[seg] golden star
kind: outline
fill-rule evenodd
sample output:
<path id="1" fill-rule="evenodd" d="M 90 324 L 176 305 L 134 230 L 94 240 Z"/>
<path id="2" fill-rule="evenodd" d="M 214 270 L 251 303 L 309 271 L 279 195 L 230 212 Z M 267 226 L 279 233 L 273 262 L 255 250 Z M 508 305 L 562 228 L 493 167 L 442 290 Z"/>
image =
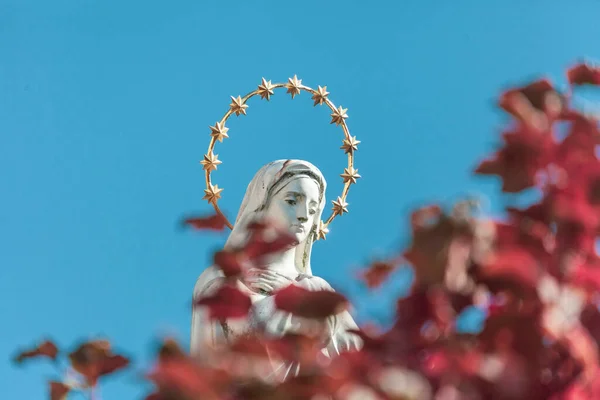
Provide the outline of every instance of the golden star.
<path id="1" fill-rule="evenodd" d="M 343 141 L 343 145 L 339 148 L 344 150 L 345 154 L 352 153 L 357 150 L 357 146 L 362 142 L 358 140 L 357 141 L 356 136 L 352 137 L 348 138 L 350 139 L 344 139 Z"/>
<path id="2" fill-rule="evenodd" d="M 215 155 L 211 150 L 208 154 L 204 155 L 204 159 L 199 162 L 203 165 L 203 169 L 209 172 L 216 170 L 218 165 L 222 163 L 222 161 L 218 160 L 218 155 Z"/>
<path id="3" fill-rule="evenodd" d="M 316 93 L 311 97 L 314 101 L 314 106 L 323 104 L 329 94 L 330 93 L 326 91 L 327 86 L 322 87 L 318 85 L 317 93 Z"/>
<path id="4" fill-rule="evenodd" d="M 357 180 L 358 179 L 362 177 L 358 174 L 358 169 L 354 169 L 353 167 L 349 167 L 344 169 L 344 173 L 340 175 L 343 179 L 344 183 L 351 182 L 352 184 L 356 184 Z"/>
<path id="5" fill-rule="evenodd" d="M 299 95 L 301 90 L 302 84 L 301 85 L 302 80 L 299 80 L 295 74 L 293 78 L 288 78 L 288 83 L 284 84 L 287 89 L 287 93 L 291 93 L 292 99 L 297 95 Z"/>
<path id="6" fill-rule="evenodd" d="M 210 184 L 208 189 L 204 189 L 205 194 L 202 199 L 207 201 L 211 204 L 216 205 L 217 201 L 221 198 L 221 193 L 223 190 L 222 188 L 218 188 L 218 185 L 214 185 Z"/>
<path id="7" fill-rule="evenodd" d="M 215 126 L 210 126 L 211 132 L 211 136 L 213 137 L 220 142 L 223 142 L 223 139 L 229 137 L 227 133 L 229 129 L 229 128 L 225 127 L 225 123 L 217 122 Z"/>
<path id="8" fill-rule="evenodd" d="M 323 223 L 323 221 L 319 221 L 319 223 L 317 231 L 317 240 L 326 240 L 326 236 L 329 231 L 326 224 Z"/>
<path id="9" fill-rule="evenodd" d="M 230 105 L 231 110 L 238 116 L 241 114 L 246 115 L 246 110 L 248 107 L 248 105 L 244 103 L 244 102 L 240 95 L 236 98 L 232 96 L 231 95 L 232 102 Z"/>
<path id="10" fill-rule="evenodd" d="M 266 99 L 268 101 L 270 100 L 270 96 L 274 94 L 274 86 L 271 81 L 266 81 L 263 77 L 261 83 L 258 87 L 258 93 L 262 99 Z"/>
<path id="11" fill-rule="evenodd" d="M 340 105 L 331 115 L 332 119 L 331 124 L 336 123 L 334 124 L 339 125 L 344 122 L 344 120 L 348 118 L 347 111 L 347 109 L 343 109 Z"/>
<path id="12" fill-rule="evenodd" d="M 333 209 L 334 215 L 343 215 L 344 213 L 348 213 L 348 208 L 347 210 L 348 203 L 344 201 L 341 197 L 337 197 L 337 200 L 332 201 L 333 205 Z"/>

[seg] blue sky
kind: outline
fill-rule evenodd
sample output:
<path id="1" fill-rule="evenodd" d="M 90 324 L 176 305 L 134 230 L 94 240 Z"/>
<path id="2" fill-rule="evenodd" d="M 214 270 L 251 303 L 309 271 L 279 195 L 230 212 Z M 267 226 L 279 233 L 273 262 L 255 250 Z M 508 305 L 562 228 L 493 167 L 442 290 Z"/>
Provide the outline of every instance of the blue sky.
<path id="1" fill-rule="evenodd" d="M 195 279 L 211 260 L 211 252 L 224 242 L 225 237 L 178 231 L 175 224 L 183 214 L 210 212 L 202 198 L 204 186 L 200 160 L 207 148 L 210 126 L 227 110 L 231 95 L 247 94 L 264 78 L 280 82 L 296 74 L 307 86 L 327 85 L 332 101 L 348 109 L 350 131 L 362 141 L 355 162 L 363 178 L 349 192 L 350 213 L 336 219 L 326 241 L 314 245 L 313 271 L 355 300 L 359 321 L 385 321 L 396 294 L 401 293 L 409 275 L 401 271 L 381 292 L 368 295 L 352 280 L 356 270 L 375 257 L 392 253 L 407 241 L 407 211 L 427 201 L 449 201 L 469 192 L 490 196 L 490 212 L 500 208 L 497 181 L 472 177 L 471 169 L 495 142 L 502 117 L 492 106 L 501 88 L 546 74 L 561 84 L 565 67 L 582 56 L 596 57 L 600 51 L 600 5 L 597 1 L 519 0 L 460 1 L 418 0 L 357 2 L 308 0 L 296 3 L 279 1 L 191 1 L 166 2 L 89 0 L 71 1 L 0 0 L 0 289 L 0 356 L 0 390 L 2 398 L 45 399 L 45 378 L 53 375 L 49 366 L 33 364 L 16 369 L 7 361 L 16 349 L 48 334 L 67 349 L 79 340 L 102 334 L 112 338 L 117 349 L 126 349 L 140 369 L 147 365 L 154 338 L 169 332 L 187 344 L 189 339 L 190 297 Z M 247 184 L 259 166 L 278 158 L 303 158 L 317 164 L 329 181 L 329 200 L 339 195 L 345 158 L 340 149 L 341 131 L 330 124 L 326 108 L 314 108 L 306 92 L 293 100 L 281 90 L 268 103 L 253 98 L 247 115 L 230 121 L 230 139 L 216 146 L 223 163 L 213 177 L 225 189 L 221 206 L 233 220 Z M 139 398 L 143 392 L 136 370 L 105 382 L 101 395 L 104 400 Z"/>

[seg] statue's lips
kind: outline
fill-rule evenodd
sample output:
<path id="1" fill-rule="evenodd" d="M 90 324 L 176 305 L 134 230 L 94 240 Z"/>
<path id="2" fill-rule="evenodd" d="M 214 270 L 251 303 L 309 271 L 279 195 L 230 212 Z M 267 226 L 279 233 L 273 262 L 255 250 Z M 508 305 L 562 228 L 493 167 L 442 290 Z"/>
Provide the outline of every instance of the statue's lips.
<path id="1" fill-rule="evenodd" d="M 305 230 L 305 228 L 301 225 L 297 225 L 295 224 L 291 226 L 292 230 L 298 233 L 304 232 Z"/>

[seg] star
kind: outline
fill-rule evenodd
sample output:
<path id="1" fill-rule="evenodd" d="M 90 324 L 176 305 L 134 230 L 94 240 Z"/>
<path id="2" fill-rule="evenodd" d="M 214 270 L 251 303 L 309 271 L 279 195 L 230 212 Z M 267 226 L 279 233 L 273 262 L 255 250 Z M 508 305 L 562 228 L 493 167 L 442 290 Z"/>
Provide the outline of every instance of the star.
<path id="1" fill-rule="evenodd" d="M 356 180 L 362 177 L 358 174 L 358 169 L 354 169 L 353 167 L 349 167 L 344 169 L 344 173 L 340 175 L 343 179 L 344 183 L 350 182 L 350 183 L 354 184 L 358 181 Z"/>
<path id="2" fill-rule="evenodd" d="M 203 200 L 207 200 L 210 204 L 216 205 L 217 201 L 221 198 L 221 193 L 223 190 L 222 188 L 218 188 L 218 185 L 214 185 L 210 184 L 209 185 L 208 189 L 204 189 L 205 195 L 203 196 Z"/>
<path id="3" fill-rule="evenodd" d="M 229 128 L 225 127 L 224 123 L 218 122 L 215 125 L 210 127 L 211 131 L 211 136 L 213 137 L 220 142 L 223 142 L 223 139 L 229 137 L 227 133 L 229 129 Z"/>
<path id="4" fill-rule="evenodd" d="M 337 197 L 337 200 L 332 201 L 333 205 L 333 209 L 334 215 L 343 215 L 344 213 L 348 213 L 348 208 L 347 210 L 348 203 L 344 201 L 341 197 Z"/>
<path id="5" fill-rule="evenodd" d="M 258 93 L 262 99 L 266 99 L 268 101 L 270 100 L 270 96 L 274 94 L 274 86 L 270 80 L 266 82 L 265 78 L 262 78 L 262 82 L 261 83 L 258 87 Z"/>
<path id="6" fill-rule="evenodd" d="M 322 87 L 318 85 L 317 93 L 316 93 L 311 97 L 314 101 L 314 106 L 323 104 L 329 94 L 330 93 L 326 91 L 327 86 Z"/>
<path id="7" fill-rule="evenodd" d="M 339 125 L 343 123 L 345 119 L 349 118 L 348 117 L 347 113 L 347 109 L 343 109 L 340 105 L 331 115 L 332 119 L 331 124 L 336 123 L 334 124 Z"/>
<path id="8" fill-rule="evenodd" d="M 232 102 L 230 105 L 232 112 L 233 112 L 238 116 L 241 114 L 246 115 L 246 110 L 248 107 L 248 105 L 244 103 L 243 99 L 239 95 L 236 99 L 232 96 L 231 95 Z"/>
<path id="9" fill-rule="evenodd" d="M 317 231 L 317 240 L 326 240 L 326 236 L 329 231 L 326 224 L 321 221 L 319 221 L 319 223 Z"/>
<path id="10" fill-rule="evenodd" d="M 300 94 L 300 90 L 302 86 L 301 82 L 302 82 L 301 78 L 300 81 L 295 74 L 293 78 L 288 78 L 288 83 L 284 84 L 287 89 L 287 93 L 291 93 L 292 99 L 297 95 Z"/>
<path id="11" fill-rule="evenodd" d="M 345 154 L 352 153 L 357 150 L 357 146 L 362 142 L 358 140 L 357 141 L 356 136 L 352 137 L 349 137 L 349 139 L 344 139 L 343 141 L 343 145 L 339 148 L 344 150 Z"/>
<path id="12" fill-rule="evenodd" d="M 222 163 L 222 161 L 218 160 L 218 155 L 215 155 L 211 150 L 208 154 L 204 155 L 204 159 L 199 162 L 203 165 L 203 169 L 209 172 L 216 170 L 218 165 Z"/>

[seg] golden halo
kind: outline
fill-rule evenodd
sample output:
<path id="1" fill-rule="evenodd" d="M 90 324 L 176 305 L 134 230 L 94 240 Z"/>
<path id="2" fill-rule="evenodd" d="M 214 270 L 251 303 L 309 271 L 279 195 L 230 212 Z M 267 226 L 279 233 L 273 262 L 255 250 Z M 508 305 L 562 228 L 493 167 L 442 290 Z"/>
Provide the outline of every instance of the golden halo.
<path id="1" fill-rule="evenodd" d="M 222 162 L 214 152 L 214 148 L 217 141 L 221 142 L 229 137 L 226 122 L 233 114 L 237 116 L 246 114 L 248 108 L 247 101 L 258 94 L 262 99 L 269 101 L 275 89 L 286 88 L 293 99 L 303 91 L 311 93 L 314 106 L 326 104 L 331 110 L 331 123 L 342 127 L 344 134 L 343 144 L 340 148 L 348 155 L 348 166 L 341 175 L 344 185 L 341 196 L 332 201 L 333 206 L 331 215 L 325 221 L 321 220 L 318 227 L 317 240 L 324 239 L 328 231 L 328 226 L 336 216 L 341 215 L 348 212 L 346 199 L 351 185 L 356 183 L 360 176 L 354 166 L 354 154 L 360 141 L 350 135 L 347 125 L 345 121 L 348 117 L 347 110 L 341 107 L 336 107 L 329 99 L 326 87 L 319 86 L 316 90 L 302 84 L 295 74 L 293 78 L 289 78 L 287 83 L 279 83 L 273 84 L 263 78 L 258 88 L 243 97 L 239 96 L 235 97 L 231 96 L 232 102 L 229 109 L 220 121 L 216 122 L 215 126 L 210 126 L 211 138 L 207 151 L 201 163 L 205 172 L 206 187 L 203 199 L 212 204 L 216 212 L 225 218 L 228 228 L 233 229 L 232 225 L 221 211 L 217 203 L 221 196 L 223 189 L 212 183 L 211 178 L 211 172 L 217 168 Z"/>

